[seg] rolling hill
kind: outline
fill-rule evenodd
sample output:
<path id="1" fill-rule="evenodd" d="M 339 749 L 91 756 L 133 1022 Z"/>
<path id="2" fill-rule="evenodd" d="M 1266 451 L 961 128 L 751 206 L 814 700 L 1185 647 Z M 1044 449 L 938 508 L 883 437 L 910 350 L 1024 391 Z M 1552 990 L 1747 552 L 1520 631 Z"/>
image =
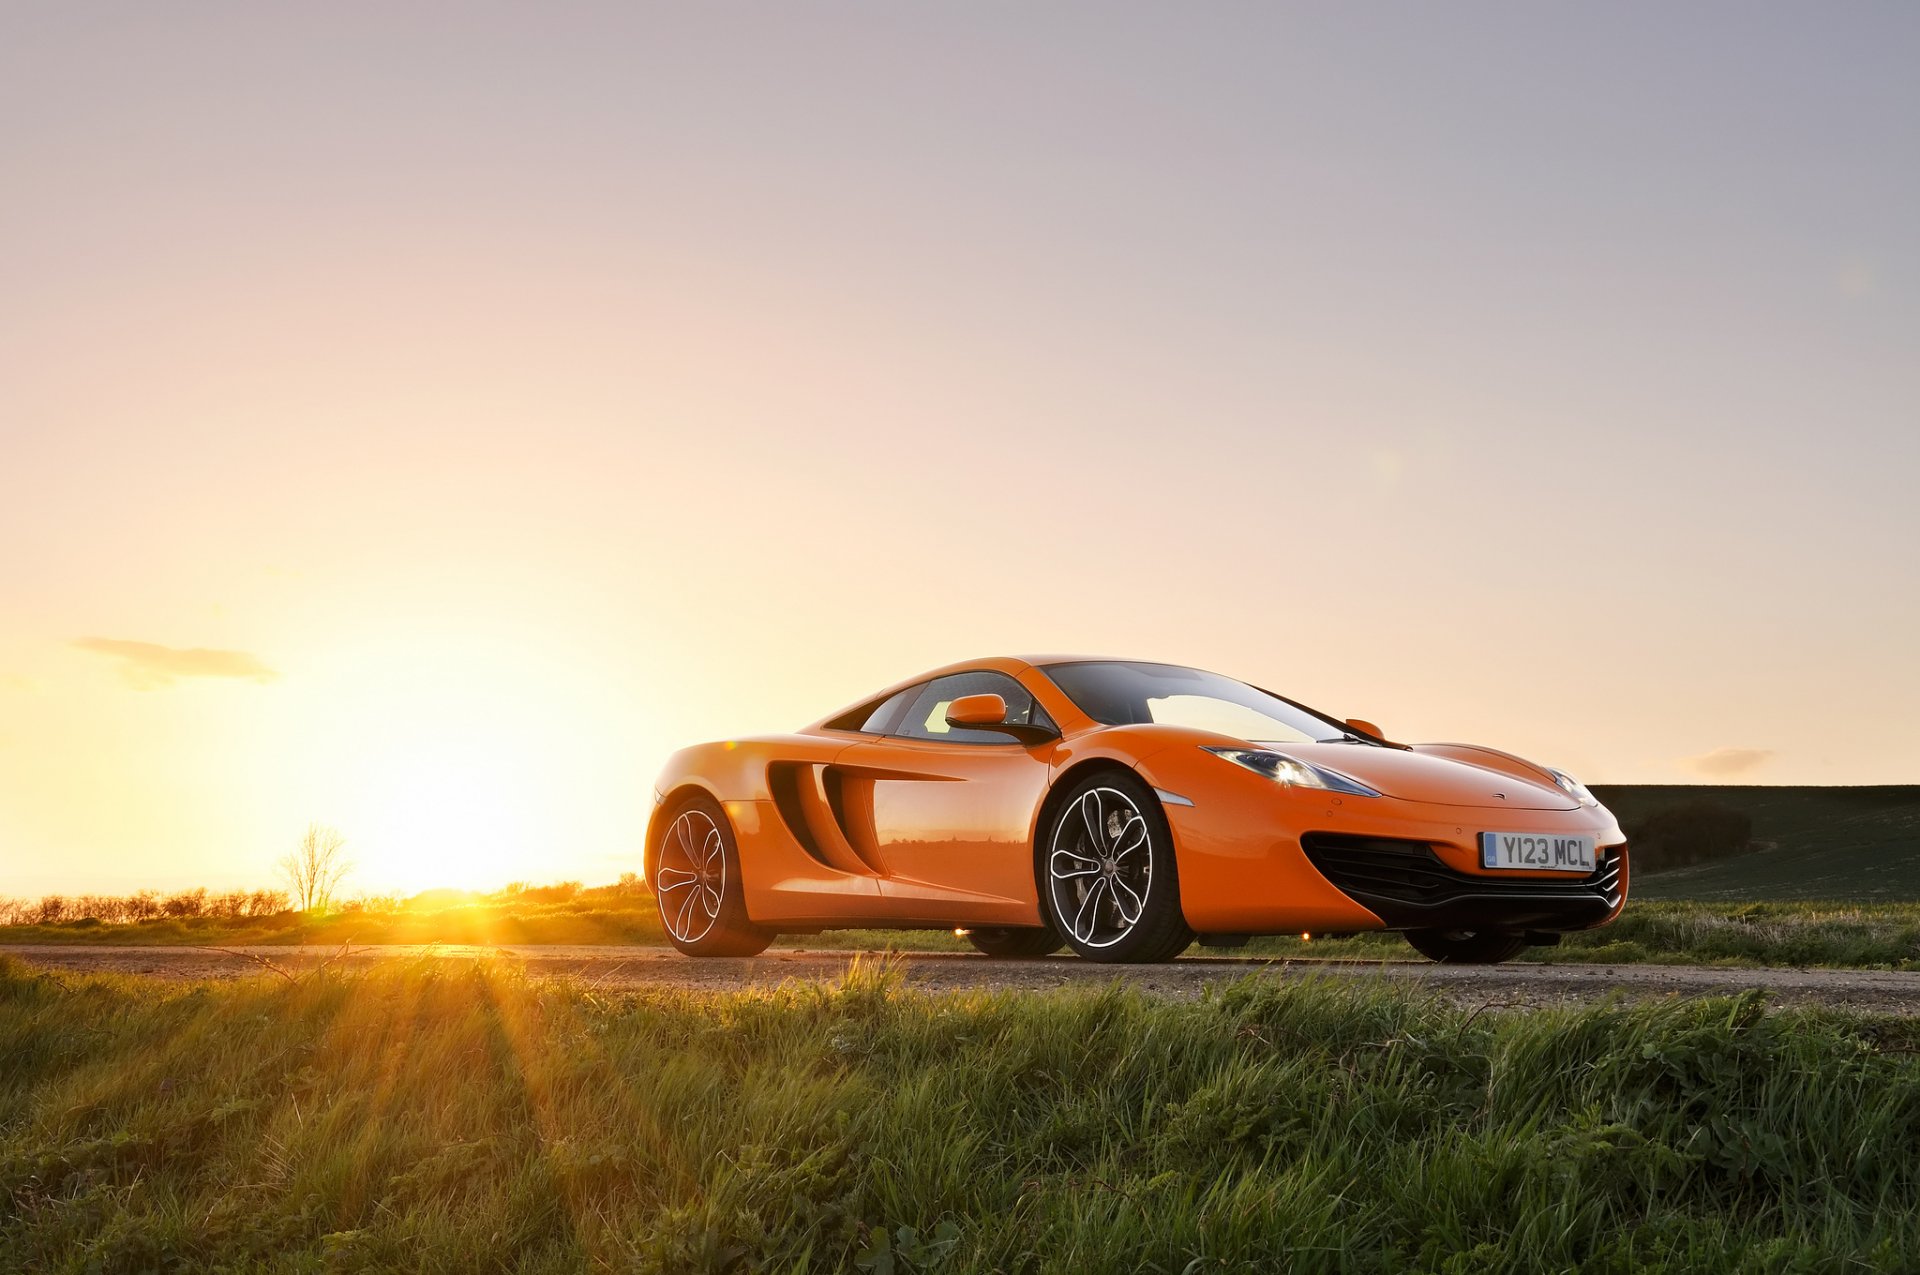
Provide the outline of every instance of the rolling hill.
<path id="1" fill-rule="evenodd" d="M 1709 805 L 1749 817 L 1754 849 L 1684 866 L 1636 872 L 1632 887 L 1636 898 L 1709 901 L 1796 899 L 1849 900 L 1920 900 L 1920 785 L 1847 787 L 1727 785 L 1596 785 L 1593 792 L 1618 816 L 1631 835 L 1651 819 L 1683 807 Z"/>

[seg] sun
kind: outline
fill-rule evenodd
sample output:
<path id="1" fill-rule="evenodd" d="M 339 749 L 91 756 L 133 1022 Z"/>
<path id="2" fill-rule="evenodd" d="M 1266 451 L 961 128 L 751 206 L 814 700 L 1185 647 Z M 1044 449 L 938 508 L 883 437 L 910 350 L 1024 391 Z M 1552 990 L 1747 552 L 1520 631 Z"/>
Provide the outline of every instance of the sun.
<path id="1" fill-rule="evenodd" d="M 366 801 L 357 831 L 356 874 L 375 887 L 406 893 L 437 887 L 491 890 L 511 880 L 539 876 L 531 857 L 539 843 L 541 799 L 538 762 L 513 740 L 428 735 L 399 740 L 380 750 L 381 762 L 367 780 Z"/>
<path id="2" fill-rule="evenodd" d="M 345 896 L 408 894 L 439 888 L 492 891 L 512 882 L 603 881 L 632 866 L 651 790 L 634 781 L 635 757 L 653 742 L 638 718 L 611 705 L 603 675 L 573 655 L 512 627 L 507 617 L 471 617 L 463 626 L 414 620 L 403 628 L 328 648 L 324 663 L 270 736 L 258 738 L 259 778 L 248 799 L 277 818 L 331 825 L 344 835 L 352 865 Z"/>

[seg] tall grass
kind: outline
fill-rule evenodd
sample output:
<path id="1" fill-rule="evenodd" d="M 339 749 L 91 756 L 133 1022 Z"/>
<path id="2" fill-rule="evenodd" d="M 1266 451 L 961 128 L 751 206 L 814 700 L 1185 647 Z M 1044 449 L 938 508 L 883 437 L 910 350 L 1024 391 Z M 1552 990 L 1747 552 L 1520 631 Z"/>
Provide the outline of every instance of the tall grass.
<path id="1" fill-rule="evenodd" d="M 943 997 L 906 991 L 883 971 L 857 970 L 843 985 L 717 995 L 659 992 L 614 996 L 481 963 L 393 961 L 363 973 L 199 987 L 33 974 L 0 956 L 0 1270 L 839 1271 L 1786 1271 L 1911 1269 L 1920 1247 L 1920 1027 L 1905 1021 L 1766 1009 L 1756 998 L 1505 1014 L 1465 1012 L 1403 989 L 1248 981 L 1192 1004 L 1109 990 Z"/>

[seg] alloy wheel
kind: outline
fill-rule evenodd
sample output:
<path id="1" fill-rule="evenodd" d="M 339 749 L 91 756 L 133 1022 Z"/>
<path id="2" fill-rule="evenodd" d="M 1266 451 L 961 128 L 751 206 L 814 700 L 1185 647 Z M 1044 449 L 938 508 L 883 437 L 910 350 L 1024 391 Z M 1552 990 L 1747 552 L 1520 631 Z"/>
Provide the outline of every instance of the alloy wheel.
<path id="1" fill-rule="evenodd" d="M 1149 824 L 1131 796 L 1115 788 L 1099 786 L 1084 791 L 1058 822 L 1048 857 L 1048 877 L 1055 913 L 1076 944 L 1102 949 L 1124 940 L 1143 916 L 1151 884 L 1153 860 Z"/>
<path id="2" fill-rule="evenodd" d="M 697 808 L 684 811 L 669 828 L 661 847 L 656 887 L 662 921 L 672 938 L 691 945 L 708 935 L 719 915 L 727 881 L 725 846 L 718 827 L 707 813 Z"/>

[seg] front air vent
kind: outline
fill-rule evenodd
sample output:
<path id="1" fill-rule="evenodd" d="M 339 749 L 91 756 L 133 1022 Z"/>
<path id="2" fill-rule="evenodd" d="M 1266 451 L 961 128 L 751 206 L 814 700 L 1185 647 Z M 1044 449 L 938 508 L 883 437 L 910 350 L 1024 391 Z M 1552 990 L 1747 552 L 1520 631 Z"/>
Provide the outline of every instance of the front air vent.
<path id="1" fill-rule="evenodd" d="M 1602 847 L 1595 871 L 1584 879 L 1491 877 L 1459 872 L 1440 859 L 1428 842 L 1311 832 L 1300 839 L 1308 860 L 1329 882 L 1397 928 L 1436 926 L 1573 929 L 1600 923 L 1619 906 L 1626 846 Z"/>

